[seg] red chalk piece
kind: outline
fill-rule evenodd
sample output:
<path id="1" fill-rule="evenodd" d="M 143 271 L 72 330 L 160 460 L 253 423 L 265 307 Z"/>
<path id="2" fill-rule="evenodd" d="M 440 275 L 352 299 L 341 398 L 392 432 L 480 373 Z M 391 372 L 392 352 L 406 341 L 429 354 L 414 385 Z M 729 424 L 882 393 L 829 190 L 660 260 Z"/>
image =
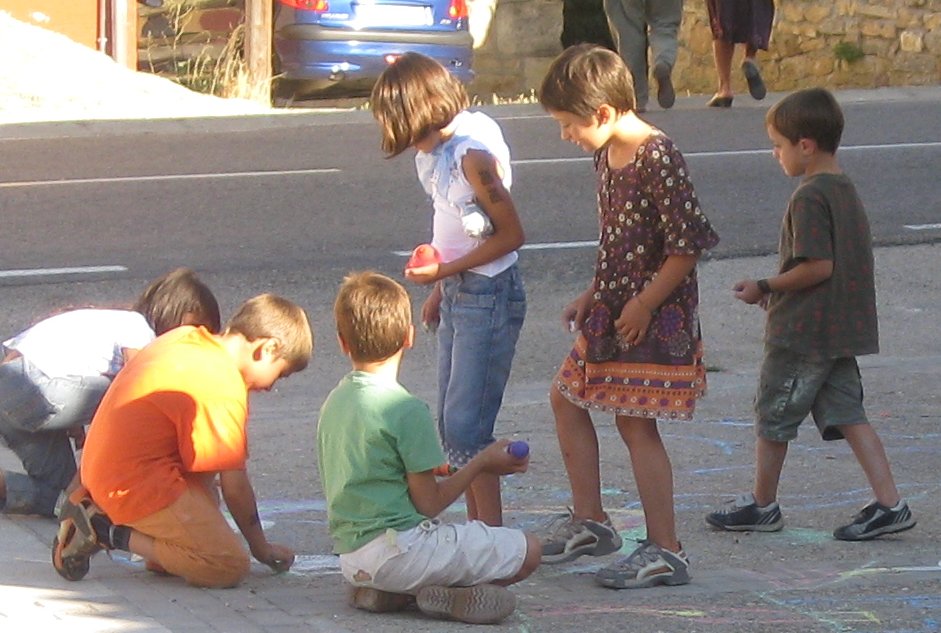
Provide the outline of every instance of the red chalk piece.
<path id="1" fill-rule="evenodd" d="M 414 250 L 405 268 L 413 268 L 426 266 L 437 263 L 441 261 L 440 255 L 435 247 L 430 244 L 419 244 Z"/>

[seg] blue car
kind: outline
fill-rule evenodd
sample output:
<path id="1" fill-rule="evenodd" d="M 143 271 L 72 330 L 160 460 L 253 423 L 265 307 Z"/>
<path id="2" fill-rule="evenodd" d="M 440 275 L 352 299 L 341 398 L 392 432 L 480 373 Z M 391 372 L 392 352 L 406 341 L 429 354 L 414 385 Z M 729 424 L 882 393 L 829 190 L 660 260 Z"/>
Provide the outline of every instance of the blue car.
<path id="1" fill-rule="evenodd" d="M 468 12 L 465 0 L 274 0 L 274 66 L 276 94 L 282 98 L 316 94 L 342 94 L 348 96 L 367 94 L 381 72 L 400 55 L 409 51 L 419 52 L 437 60 L 466 84 L 472 79 L 472 39 L 468 29 Z"/>

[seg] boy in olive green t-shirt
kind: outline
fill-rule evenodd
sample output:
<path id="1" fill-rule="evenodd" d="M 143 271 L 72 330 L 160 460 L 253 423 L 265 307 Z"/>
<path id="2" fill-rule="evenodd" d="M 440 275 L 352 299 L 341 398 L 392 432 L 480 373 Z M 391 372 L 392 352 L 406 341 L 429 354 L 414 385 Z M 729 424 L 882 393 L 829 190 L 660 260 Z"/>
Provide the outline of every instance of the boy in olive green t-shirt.
<path id="1" fill-rule="evenodd" d="M 733 531 L 779 531 L 784 524 L 776 496 L 789 441 L 796 437 L 798 425 L 811 413 L 824 440 L 847 439 L 876 497 L 847 524 L 834 530 L 834 538 L 856 542 L 913 528 L 916 522 L 906 502 L 899 496 L 883 445 L 867 419 L 863 405 L 863 392 L 856 356 L 879 352 L 872 245 L 867 215 L 850 179 L 840 169 L 835 155 L 843 129 L 843 115 L 833 95 L 821 88 L 795 92 L 771 108 L 765 119 L 776 158 L 787 175 L 804 177 L 792 196 L 782 225 L 779 274 L 766 279 L 739 281 L 734 288 L 736 299 L 767 308 L 765 351 L 756 400 L 756 473 L 753 493 L 740 496 L 728 508 L 708 514 L 705 521 L 715 528 Z"/>

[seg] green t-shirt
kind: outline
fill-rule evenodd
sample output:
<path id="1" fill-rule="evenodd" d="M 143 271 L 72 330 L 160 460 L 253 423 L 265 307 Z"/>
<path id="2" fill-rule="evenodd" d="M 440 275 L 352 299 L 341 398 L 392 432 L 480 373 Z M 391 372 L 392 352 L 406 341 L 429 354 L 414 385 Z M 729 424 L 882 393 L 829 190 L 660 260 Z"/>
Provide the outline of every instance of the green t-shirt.
<path id="1" fill-rule="evenodd" d="M 328 526 L 336 554 L 352 552 L 390 529 L 401 531 L 413 528 L 426 518 L 414 506 L 408 492 L 406 473 L 427 471 L 443 463 L 445 459 L 428 406 L 395 381 L 362 371 L 353 371 L 344 377 L 329 395 L 321 408 L 317 433 L 318 467 L 327 502 Z"/>
<path id="2" fill-rule="evenodd" d="M 878 352 L 878 331 L 874 277 L 874 263 L 869 223 L 862 203 L 851 180 L 843 174 L 818 174 L 805 179 L 792 196 L 782 226 L 780 241 L 780 272 L 784 273 L 806 259 L 822 259 L 834 262 L 832 276 L 820 284 L 797 291 L 773 293 L 769 304 L 766 333 L 767 343 L 816 358 L 842 358 Z"/>

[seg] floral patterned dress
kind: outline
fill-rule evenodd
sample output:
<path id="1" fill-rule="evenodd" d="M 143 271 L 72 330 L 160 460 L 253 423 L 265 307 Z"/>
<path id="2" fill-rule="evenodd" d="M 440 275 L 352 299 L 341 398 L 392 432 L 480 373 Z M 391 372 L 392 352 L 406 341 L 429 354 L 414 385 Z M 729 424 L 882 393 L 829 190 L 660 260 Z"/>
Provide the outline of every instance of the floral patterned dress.
<path id="1" fill-rule="evenodd" d="M 625 304 L 652 281 L 669 255 L 698 255 L 716 245 L 720 239 L 701 210 L 687 172 L 685 161 L 671 140 L 656 129 L 638 148 L 633 161 L 620 169 L 609 168 L 606 148 L 595 153 L 595 167 L 597 175 L 600 236 L 592 305 L 573 348 L 560 367 L 554 383 L 563 395 L 580 407 L 633 417 L 691 419 L 697 399 L 705 393 L 706 381 L 698 312 L 698 287 L 695 267 L 654 313 L 644 341 L 632 347 L 620 338 L 614 325 Z"/>

